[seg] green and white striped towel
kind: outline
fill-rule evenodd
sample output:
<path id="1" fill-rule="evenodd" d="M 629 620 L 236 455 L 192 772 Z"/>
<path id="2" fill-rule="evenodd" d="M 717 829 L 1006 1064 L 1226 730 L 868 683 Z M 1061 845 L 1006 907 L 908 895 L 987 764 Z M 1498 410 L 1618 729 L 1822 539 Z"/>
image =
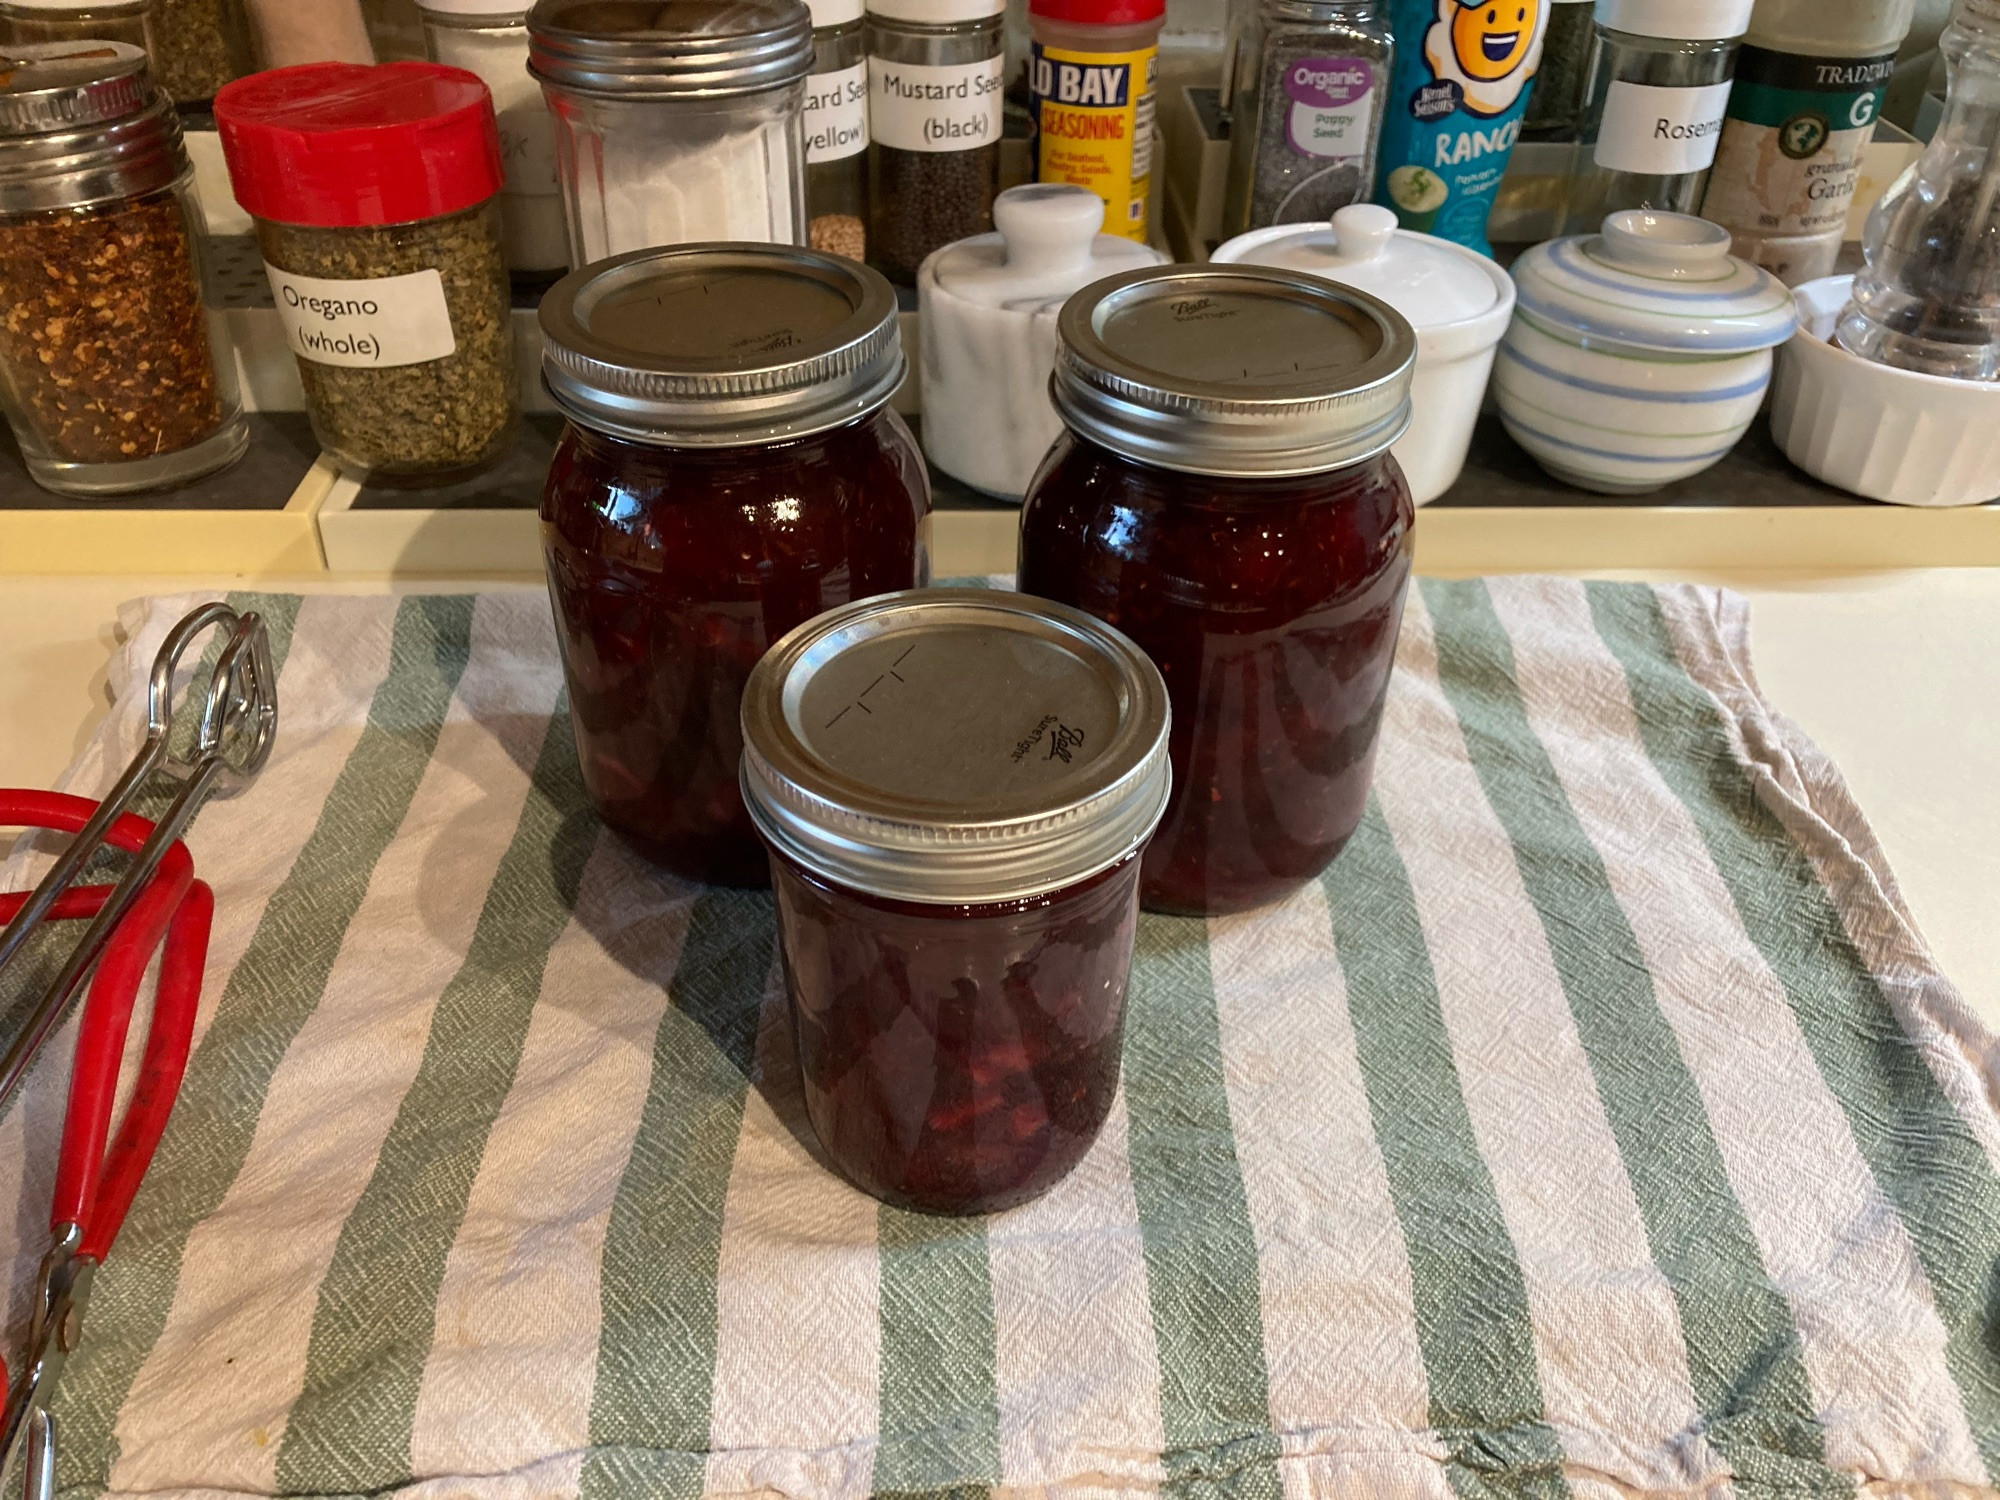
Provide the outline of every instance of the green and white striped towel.
<path id="1" fill-rule="evenodd" d="M 1520 579 L 1423 585 L 1411 598 L 1368 821 L 1328 877 L 1279 908 L 1236 919 L 1142 924 L 1120 1102 L 1085 1165 L 1042 1201 L 981 1222 L 933 1221 L 880 1207 L 821 1171 L 804 1148 L 766 898 L 679 885 L 602 834 L 581 793 L 545 599 L 531 592 L 397 599 L 259 596 L 282 668 L 283 736 L 259 785 L 204 812 L 191 842 L 220 910 L 186 1087 L 57 1393 L 64 1494 L 545 1496 L 938 1495 L 990 1488 L 1256 1496 L 1574 1497 L 1991 1494 L 2000 1469 L 2000 1162 L 1993 1044 L 1933 964 L 1834 769 L 1757 695 L 1740 600 L 1710 591 Z M 0 1222 L 11 1226 L 12 1327 L 20 1328 L 49 1194 L 64 1066 L 44 1066 L 0 1129 Z M 67 780 L 101 791 L 137 740 L 142 667 L 187 600 L 135 606 L 112 719 Z"/>

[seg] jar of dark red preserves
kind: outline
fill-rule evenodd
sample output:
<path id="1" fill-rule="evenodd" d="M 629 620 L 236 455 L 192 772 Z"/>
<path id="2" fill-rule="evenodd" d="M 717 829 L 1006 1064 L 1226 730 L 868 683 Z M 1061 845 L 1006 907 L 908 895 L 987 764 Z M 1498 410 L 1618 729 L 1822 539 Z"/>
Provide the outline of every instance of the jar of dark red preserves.
<path id="1" fill-rule="evenodd" d="M 859 1187 L 889 1203 L 955 1215 L 1001 1209 L 1039 1195 L 1068 1173 L 1095 1140 L 1117 1089 L 1126 989 L 1137 921 L 1140 852 L 1157 823 L 1169 790 L 1167 687 L 1132 642 L 1079 610 L 989 590 L 930 590 L 870 601 L 822 617 L 781 642 L 754 672 L 744 698 L 744 798 L 771 851 L 780 940 L 809 1118 L 833 1165 Z"/>
<path id="2" fill-rule="evenodd" d="M 766 884 L 769 866 L 738 792 L 741 688 L 769 644 L 808 619 L 844 603 L 927 583 L 928 477 L 913 436 L 886 404 L 904 374 L 894 294 L 879 274 L 835 256 L 786 246 L 709 245 L 635 252 L 577 270 L 555 285 L 541 303 L 546 384 L 569 420 L 549 471 L 541 511 L 545 559 L 585 787 L 607 824 L 684 878 L 738 885 Z"/>
<path id="3" fill-rule="evenodd" d="M 1383 301 L 1305 274 L 1245 267 L 1140 271 L 1098 282 L 1072 298 L 1061 313 L 1053 398 L 1067 429 L 1042 464 L 1026 499 L 1020 553 L 1020 588 L 1083 609 L 1123 630 L 1158 663 L 1172 694 L 1174 795 L 1143 864 L 1144 901 L 1151 910 L 1217 915 L 1277 900 L 1324 872 L 1363 814 L 1411 564 L 1414 511 L 1405 479 L 1388 450 L 1408 426 L 1415 339 L 1409 324 Z"/>

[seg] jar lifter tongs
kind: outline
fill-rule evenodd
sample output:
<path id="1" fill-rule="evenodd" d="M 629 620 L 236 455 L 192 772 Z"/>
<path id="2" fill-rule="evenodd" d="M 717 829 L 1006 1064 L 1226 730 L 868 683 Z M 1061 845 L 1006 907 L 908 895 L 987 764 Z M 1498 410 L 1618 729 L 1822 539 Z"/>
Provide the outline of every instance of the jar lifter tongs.
<path id="1" fill-rule="evenodd" d="M 6 970 L 44 919 L 95 918 L 0 1059 L 0 1110 L 4 1108 L 100 957 L 78 1038 L 51 1218 L 53 1241 L 41 1264 L 24 1359 L 0 1375 L 6 1401 L 0 1435 L 0 1475 L 21 1471 L 28 1500 L 52 1500 L 55 1474 L 54 1423 L 45 1406 L 65 1359 L 76 1347 L 92 1275 L 118 1232 L 171 1111 L 189 1049 L 205 958 L 213 894 L 198 880 L 180 838 L 209 795 L 245 786 L 263 768 L 275 736 L 278 710 L 267 633 L 260 616 L 218 603 L 202 606 L 176 624 L 154 660 L 148 687 L 146 739 L 138 754 L 102 802 L 50 793 L 0 791 L 0 823 L 73 831 L 76 837 L 29 896 L 0 898 L 0 913 L 19 903 L 0 936 L 0 974 Z M 175 672 L 193 641 L 215 626 L 227 632 L 205 691 L 193 744 L 185 760 L 171 748 Z M 138 1084 L 117 1137 L 106 1154 L 120 1065 L 133 1004 L 155 949 L 163 945 L 158 988 Z M 71 889 L 91 858 L 107 844 L 135 854 L 116 886 Z M 155 771 L 179 781 L 179 792 L 156 825 L 127 811 Z"/>

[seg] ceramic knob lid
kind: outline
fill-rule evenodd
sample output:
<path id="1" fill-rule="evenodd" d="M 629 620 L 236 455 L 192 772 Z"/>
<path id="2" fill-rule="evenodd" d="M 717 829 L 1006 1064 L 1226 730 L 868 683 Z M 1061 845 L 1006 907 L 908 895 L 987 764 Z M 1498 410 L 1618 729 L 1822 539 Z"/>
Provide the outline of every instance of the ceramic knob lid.
<path id="1" fill-rule="evenodd" d="M 1068 184 L 1038 183 L 1013 187 L 996 196 L 992 211 L 997 233 L 974 236 L 944 247 L 935 254 L 923 281 L 948 295 L 976 304 L 1032 314 L 1045 302 L 1059 302 L 1088 284 L 1119 272 L 1159 263 L 1162 257 L 1143 244 L 1100 233 L 1105 214 L 1104 202 L 1088 188 Z"/>
<path id="2" fill-rule="evenodd" d="M 1428 235 L 1400 230 L 1394 211 L 1376 204 L 1354 204 L 1337 211 L 1330 223 L 1278 226 L 1241 235 L 1221 246 L 1211 258 L 1217 263 L 1251 264 L 1309 273 L 1369 292 L 1390 303 L 1421 332 L 1485 315 L 1499 304 L 1503 291 L 1483 258 Z"/>
<path id="3" fill-rule="evenodd" d="M 1780 345 L 1796 331 L 1798 318 L 1792 294 L 1777 277 L 1730 254 L 1731 236 L 1722 227 L 1692 216 L 1637 209 L 1611 214 L 1599 234 L 1552 241 L 1528 251 L 1512 270 L 1519 293 L 1519 314 L 1557 336 L 1574 336 L 1662 352 L 1744 353 Z"/>

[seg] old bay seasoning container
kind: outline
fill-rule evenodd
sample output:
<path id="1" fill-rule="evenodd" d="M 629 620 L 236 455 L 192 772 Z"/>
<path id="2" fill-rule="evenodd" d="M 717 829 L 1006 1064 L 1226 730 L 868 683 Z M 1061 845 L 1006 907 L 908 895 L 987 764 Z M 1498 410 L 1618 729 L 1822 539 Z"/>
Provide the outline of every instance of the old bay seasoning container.
<path id="1" fill-rule="evenodd" d="M 1324 872 L 1359 825 L 1368 796 L 1378 733 L 1411 566 L 1415 508 L 1391 449 L 1409 425 L 1416 334 L 1385 301 L 1305 272 L 1243 267 L 1169 267 L 1106 278 L 1070 298 L 1060 318 L 1052 398 L 1067 428 L 1036 477 L 1023 512 L 1020 589 L 1085 610 L 1130 635 L 1162 669 L 1172 700 L 1173 797 L 1143 863 L 1143 899 L 1151 909 L 1190 915 L 1243 911 L 1281 898 Z"/>
<path id="2" fill-rule="evenodd" d="M 929 479 L 913 436 L 887 403 L 905 373 L 895 294 L 880 274 L 829 252 L 731 243 L 637 251 L 572 271 L 540 303 L 546 386 L 569 420 L 550 467 L 541 510 L 544 554 L 584 784 L 605 822 L 649 856 L 684 877 L 741 886 L 766 884 L 769 868 L 738 791 L 742 686 L 770 644 L 811 617 L 859 598 L 917 587 L 928 580 Z"/>
<path id="3" fill-rule="evenodd" d="M 85 49 L 59 42 L 15 47 L 0 81 L 0 391 L 31 476 L 47 489 L 78 495 L 109 495 L 181 484 L 234 462 L 248 446 L 227 336 L 205 306 L 200 262 L 205 227 L 174 107 L 154 81 L 141 48 L 108 41 Z"/>
<path id="4" fill-rule="evenodd" d="M 1080 611 L 998 590 L 939 589 L 868 600 L 817 618 L 778 643 L 752 676 L 743 701 L 745 802 L 771 850 L 779 932 L 808 1116 L 834 1167 L 869 1194 L 920 1211 L 961 1214 L 1001 1210 L 1044 1192 L 1080 1161 L 1106 1120 L 1117 1087 L 1126 993 L 1137 925 L 1139 855 L 1168 797 L 1167 690 L 1156 668 L 1129 639 Z"/>
<path id="5" fill-rule="evenodd" d="M 424 62 L 377 64 L 316 63 L 256 74 L 226 86 L 215 99 L 215 115 L 236 198 L 253 217 L 280 318 L 299 366 L 316 437 L 344 465 L 390 485 L 440 483 L 478 471 L 506 453 L 519 413 L 500 211 L 503 170 L 494 110 L 486 87 L 468 71 Z"/>

